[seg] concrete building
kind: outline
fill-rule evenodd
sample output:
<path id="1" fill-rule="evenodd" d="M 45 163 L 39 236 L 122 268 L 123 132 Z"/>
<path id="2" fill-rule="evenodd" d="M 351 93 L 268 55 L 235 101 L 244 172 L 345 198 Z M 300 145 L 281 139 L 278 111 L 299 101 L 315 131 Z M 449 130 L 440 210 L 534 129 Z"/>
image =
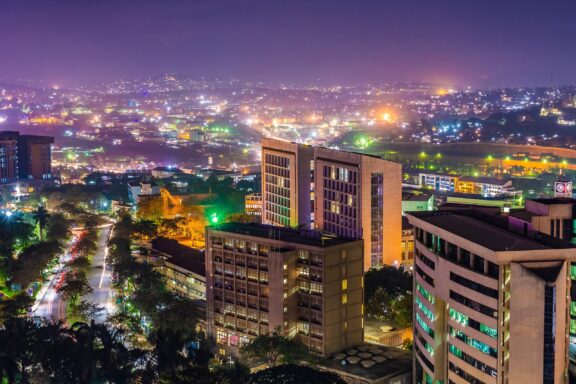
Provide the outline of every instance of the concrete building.
<path id="1" fill-rule="evenodd" d="M 129 181 L 128 184 L 128 196 L 131 203 L 136 204 L 141 197 L 160 195 L 161 189 L 158 185 L 153 182 L 135 181 Z"/>
<path id="2" fill-rule="evenodd" d="M 403 193 L 402 198 L 402 215 L 406 212 L 426 211 L 430 211 L 434 209 L 434 195 L 430 193 Z"/>
<path id="3" fill-rule="evenodd" d="M 509 220 L 511 228 L 526 235 L 541 232 L 556 238 L 562 239 L 572 243 L 576 243 L 576 226 L 574 222 L 576 218 L 576 199 L 568 198 L 550 198 L 548 199 L 528 199 L 525 203 L 525 209 L 510 212 L 510 218 Z"/>
<path id="4" fill-rule="evenodd" d="M 463 176 L 458 179 L 456 188 L 456 192 L 468 194 L 475 194 L 487 197 L 495 197 L 509 195 L 513 195 L 517 193 L 513 188 L 512 179 L 500 179 L 488 177 L 469 177 Z"/>
<path id="5" fill-rule="evenodd" d="M 167 288 L 173 292 L 191 301 L 206 301 L 206 278 L 205 257 L 204 252 L 199 250 L 182 245 L 175 240 L 160 237 L 152 241 L 152 249 L 162 255 L 162 258 L 155 264 L 155 268 L 165 277 Z"/>
<path id="6" fill-rule="evenodd" d="M 414 292 L 414 374 L 416 383 L 494 383 L 503 384 L 526 383 L 568 383 L 570 326 L 571 292 L 572 279 L 571 264 L 576 258 L 576 249 L 570 243 L 536 232 L 525 235 L 514 232 L 507 216 L 469 209 L 414 213 L 407 216 L 415 229 Z"/>
<path id="7" fill-rule="evenodd" d="M 401 165 L 373 156 L 318 147 L 314 148 L 309 146 L 269 139 L 262 139 L 262 163 L 263 223 L 276 225 L 317 229 L 339 236 L 364 239 L 364 268 L 386 264 L 400 263 L 401 227 Z"/>
<path id="8" fill-rule="evenodd" d="M 412 267 L 413 263 L 414 255 L 414 231 L 413 227 L 404 215 L 402 218 L 402 232 L 401 255 L 401 261 L 399 265 L 408 270 Z"/>
<path id="9" fill-rule="evenodd" d="M 51 165 L 52 161 L 52 145 L 54 142 L 54 137 L 30 135 L 20 135 L 18 138 L 18 177 L 23 180 L 50 180 L 53 178 Z"/>
<path id="10" fill-rule="evenodd" d="M 312 174 L 314 155 L 314 148 L 306 145 L 263 138 L 262 143 L 262 183 L 263 211 L 262 222 L 266 224 L 288 227 L 300 227 L 311 228 L 313 219 L 311 196 L 314 188 Z"/>
<path id="11" fill-rule="evenodd" d="M 0 184 L 11 183 L 16 181 L 18 177 L 18 161 L 17 146 L 19 133 L 14 131 L 4 131 L 0 133 Z"/>
<path id="12" fill-rule="evenodd" d="M 270 333 L 278 329 L 286 336 L 297 338 L 315 353 L 326 356 L 363 342 L 363 241 L 357 240 L 327 237 L 316 231 L 300 230 L 257 224 L 227 223 L 206 228 L 207 325 L 209 335 L 214 337 L 220 354 L 237 355 L 240 347 L 259 335 Z"/>
<path id="13" fill-rule="evenodd" d="M 456 192 L 459 177 L 454 175 L 441 174 L 429 173 L 419 173 L 419 185 L 421 188 L 425 188 L 441 192 Z"/>
<path id="14" fill-rule="evenodd" d="M 261 219 L 262 215 L 262 204 L 263 206 L 262 197 L 262 193 L 252 193 L 245 196 L 245 214 L 250 216 L 254 216 Z"/>

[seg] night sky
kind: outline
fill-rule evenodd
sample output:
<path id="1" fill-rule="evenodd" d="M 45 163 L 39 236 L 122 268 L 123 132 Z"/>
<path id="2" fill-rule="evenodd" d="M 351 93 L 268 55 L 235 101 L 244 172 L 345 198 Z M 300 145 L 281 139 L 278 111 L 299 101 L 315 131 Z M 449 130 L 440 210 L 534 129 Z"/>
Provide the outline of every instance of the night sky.
<path id="1" fill-rule="evenodd" d="M 576 0 L 220 0 L 0 0 L 0 79 L 7 81 L 25 78 L 60 84 L 92 83 L 97 81 L 174 72 L 198 76 L 214 76 L 277 82 L 320 83 L 324 84 L 416 80 L 441 82 L 448 85 L 485 87 L 576 84 Z"/>

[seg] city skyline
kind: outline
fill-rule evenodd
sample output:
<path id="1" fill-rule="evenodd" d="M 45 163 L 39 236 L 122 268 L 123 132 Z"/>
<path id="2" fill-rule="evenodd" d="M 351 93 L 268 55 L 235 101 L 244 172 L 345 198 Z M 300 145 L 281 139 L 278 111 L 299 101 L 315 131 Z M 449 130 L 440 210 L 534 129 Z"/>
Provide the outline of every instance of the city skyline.
<path id="1" fill-rule="evenodd" d="M 384 81 L 430 81 L 454 86 L 495 87 L 574 84 L 576 80 L 569 67 L 576 55 L 567 48 L 576 28 L 568 19 L 576 8 L 576 4 L 556 1 L 546 7 L 535 1 L 497 3 L 488 0 L 480 4 L 463 4 L 453 1 L 432 4 L 422 1 L 399 4 L 365 1 L 356 2 L 296 1 L 285 3 L 254 0 L 239 3 L 226 0 L 193 3 L 144 1 L 102 2 L 95 4 L 60 1 L 43 2 L 30 0 L 3 6 L 4 21 L 0 27 L 4 40 L 4 52 L 10 52 L 9 58 L 0 63 L 0 78 L 5 81 L 25 78 L 53 84 L 72 85 L 174 72 L 203 76 L 238 78 L 244 81 L 277 81 L 301 83 L 343 84 Z"/>

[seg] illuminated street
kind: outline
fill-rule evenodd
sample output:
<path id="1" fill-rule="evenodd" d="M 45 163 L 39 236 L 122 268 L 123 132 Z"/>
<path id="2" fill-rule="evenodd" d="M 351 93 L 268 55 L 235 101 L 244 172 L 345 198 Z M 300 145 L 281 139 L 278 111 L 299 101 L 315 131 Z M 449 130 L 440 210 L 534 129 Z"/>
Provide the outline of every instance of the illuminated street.
<path id="1" fill-rule="evenodd" d="M 92 259 L 92 267 L 88 273 L 88 282 L 93 291 L 84 297 L 84 299 L 99 306 L 103 309 L 97 316 L 95 322 L 104 322 L 107 316 L 114 313 L 115 305 L 114 307 L 113 292 L 111 282 L 111 271 L 106 265 L 106 259 L 108 252 L 107 242 L 110 236 L 112 225 L 106 225 L 100 230 L 97 242 L 98 249 Z"/>
<path id="2" fill-rule="evenodd" d="M 98 248 L 92 259 L 92 266 L 88 274 L 88 282 L 93 291 L 87 295 L 84 299 L 102 308 L 95 320 L 98 322 L 104 322 L 107 316 L 114 312 L 115 305 L 113 299 L 113 292 L 110 279 L 111 275 L 110 269 L 106 267 L 106 257 L 108 252 L 107 243 L 113 225 L 109 224 L 101 227 L 97 243 Z M 71 241 L 67 250 L 60 259 L 59 263 L 54 269 L 50 279 L 43 286 L 38 294 L 32 309 L 33 314 L 47 319 L 67 321 L 66 304 L 61 298 L 57 291 L 57 287 L 60 285 L 65 273 L 65 264 L 71 260 L 71 256 L 69 250 L 74 243 Z"/>

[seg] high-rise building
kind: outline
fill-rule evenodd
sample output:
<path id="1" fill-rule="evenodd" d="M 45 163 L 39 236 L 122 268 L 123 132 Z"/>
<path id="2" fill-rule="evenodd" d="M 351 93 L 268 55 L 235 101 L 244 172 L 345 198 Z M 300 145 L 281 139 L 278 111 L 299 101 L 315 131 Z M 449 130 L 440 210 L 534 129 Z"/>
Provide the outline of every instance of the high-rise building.
<path id="1" fill-rule="evenodd" d="M 259 335 L 271 333 L 278 329 L 284 335 L 297 338 L 314 352 L 326 356 L 363 342 L 363 242 L 359 240 L 327 237 L 316 231 L 294 229 L 257 224 L 226 223 L 206 228 L 206 241 L 207 326 L 209 334 L 214 337 L 220 354 L 237 355 L 240 347 Z"/>
<path id="2" fill-rule="evenodd" d="M 468 208 L 460 210 L 412 213 L 407 215 L 415 231 L 414 292 L 414 370 L 416 383 L 494 383 L 503 384 L 526 383 L 568 383 L 569 354 L 573 320 L 570 316 L 574 307 L 571 301 L 572 283 L 576 277 L 571 264 L 576 260 L 576 248 L 570 243 L 539 232 L 518 231 L 508 217 Z"/>
<path id="3" fill-rule="evenodd" d="M 17 146 L 19 133 L 14 131 L 2 131 L 0 134 L 0 184 L 15 182 L 18 177 L 18 159 Z"/>
<path id="4" fill-rule="evenodd" d="M 20 135 L 18 138 L 18 178 L 25 180 L 52 180 L 52 171 L 51 167 L 52 155 L 51 147 L 54 142 L 54 138 L 46 136 L 26 135 Z"/>
<path id="5" fill-rule="evenodd" d="M 364 269 L 384 264 L 399 265 L 402 228 L 401 165 L 374 156 L 291 143 L 270 139 L 262 139 L 262 169 L 263 223 L 275 225 L 318 229 L 338 236 L 364 239 Z"/>
<path id="6" fill-rule="evenodd" d="M 313 182 L 312 175 L 313 171 L 314 148 L 306 145 L 270 139 L 262 139 L 262 194 L 263 200 L 262 223 L 287 227 L 301 227 L 310 228 L 313 221 L 311 195 L 313 191 Z"/>

